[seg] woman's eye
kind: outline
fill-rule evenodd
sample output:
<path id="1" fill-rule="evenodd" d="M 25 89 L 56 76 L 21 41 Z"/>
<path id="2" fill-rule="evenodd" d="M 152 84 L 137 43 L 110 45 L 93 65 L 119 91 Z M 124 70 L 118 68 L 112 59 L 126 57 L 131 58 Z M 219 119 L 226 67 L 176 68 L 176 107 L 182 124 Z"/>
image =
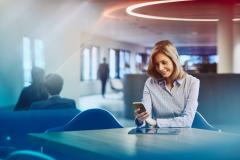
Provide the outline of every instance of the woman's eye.
<path id="1" fill-rule="evenodd" d="M 162 64 L 165 65 L 168 63 L 165 61 L 163 61 Z"/>

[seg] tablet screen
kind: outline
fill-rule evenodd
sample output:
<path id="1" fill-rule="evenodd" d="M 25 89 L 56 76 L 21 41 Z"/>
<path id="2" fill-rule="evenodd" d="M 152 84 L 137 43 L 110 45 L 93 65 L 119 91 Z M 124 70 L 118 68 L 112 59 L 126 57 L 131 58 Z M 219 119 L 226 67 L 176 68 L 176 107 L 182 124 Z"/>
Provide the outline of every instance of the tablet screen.
<path id="1" fill-rule="evenodd" d="M 129 134 L 157 134 L 172 135 L 176 135 L 180 133 L 180 129 L 178 128 L 133 128 L 135 129 L 131 129 L 128 133 Z"/>

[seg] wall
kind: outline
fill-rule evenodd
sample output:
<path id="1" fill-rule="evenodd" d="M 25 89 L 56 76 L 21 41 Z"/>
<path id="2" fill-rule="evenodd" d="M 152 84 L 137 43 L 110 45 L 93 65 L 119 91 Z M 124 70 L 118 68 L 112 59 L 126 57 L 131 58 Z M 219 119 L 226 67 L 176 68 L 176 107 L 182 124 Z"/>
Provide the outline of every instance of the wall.
<path id="1" fill-rule="evenodd" d="M 8 28 L 9 33 L 11 34 L 8 34 L 4 32 L 0 29 L 0 59 L 0 107 L 10 106 L 14 105 L 15 102 L 18 96 L 20 88 L 19 84 L 21 84 L 21 67 L 18 66 L 21 62 L 20 52 L 19 51 L 20 47 L 18 41 L 19 36 L 17 32 L 12 28 Z"/>

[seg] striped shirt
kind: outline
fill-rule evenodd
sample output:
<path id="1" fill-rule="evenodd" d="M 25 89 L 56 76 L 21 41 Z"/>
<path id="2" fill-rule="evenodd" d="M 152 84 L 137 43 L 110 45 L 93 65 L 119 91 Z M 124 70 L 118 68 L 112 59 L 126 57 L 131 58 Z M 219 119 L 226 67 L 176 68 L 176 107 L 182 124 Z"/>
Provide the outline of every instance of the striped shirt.
<path id="1" fill-rule="evenodd" d="M 147 79 L 144 86 L 143 97 L 142 101 L 146 109 L 150 113 L 150 117 L 157 120 L 158 127 L 191 127 L 198 105 L 198 98 L 200 83 L 198 79 L 188 74 L 185 78 L 174 81 L 173 87 L 170 91 L 166 85 L 166 80 L 155 80 L 151 77 Z"/>

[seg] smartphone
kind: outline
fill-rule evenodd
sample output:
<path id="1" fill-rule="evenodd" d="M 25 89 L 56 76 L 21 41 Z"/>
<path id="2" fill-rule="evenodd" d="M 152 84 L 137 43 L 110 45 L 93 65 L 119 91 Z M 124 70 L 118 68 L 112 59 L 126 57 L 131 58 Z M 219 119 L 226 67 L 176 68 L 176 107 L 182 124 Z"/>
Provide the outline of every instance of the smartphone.
<path id="1" fill-rule="evenodd" d="M 139 113 L 146 112 L 146 108 L 144 106 L 142 102 L 133 102 L 133 105 L 135 109 L 141 108 L 140 109 Z"/>

